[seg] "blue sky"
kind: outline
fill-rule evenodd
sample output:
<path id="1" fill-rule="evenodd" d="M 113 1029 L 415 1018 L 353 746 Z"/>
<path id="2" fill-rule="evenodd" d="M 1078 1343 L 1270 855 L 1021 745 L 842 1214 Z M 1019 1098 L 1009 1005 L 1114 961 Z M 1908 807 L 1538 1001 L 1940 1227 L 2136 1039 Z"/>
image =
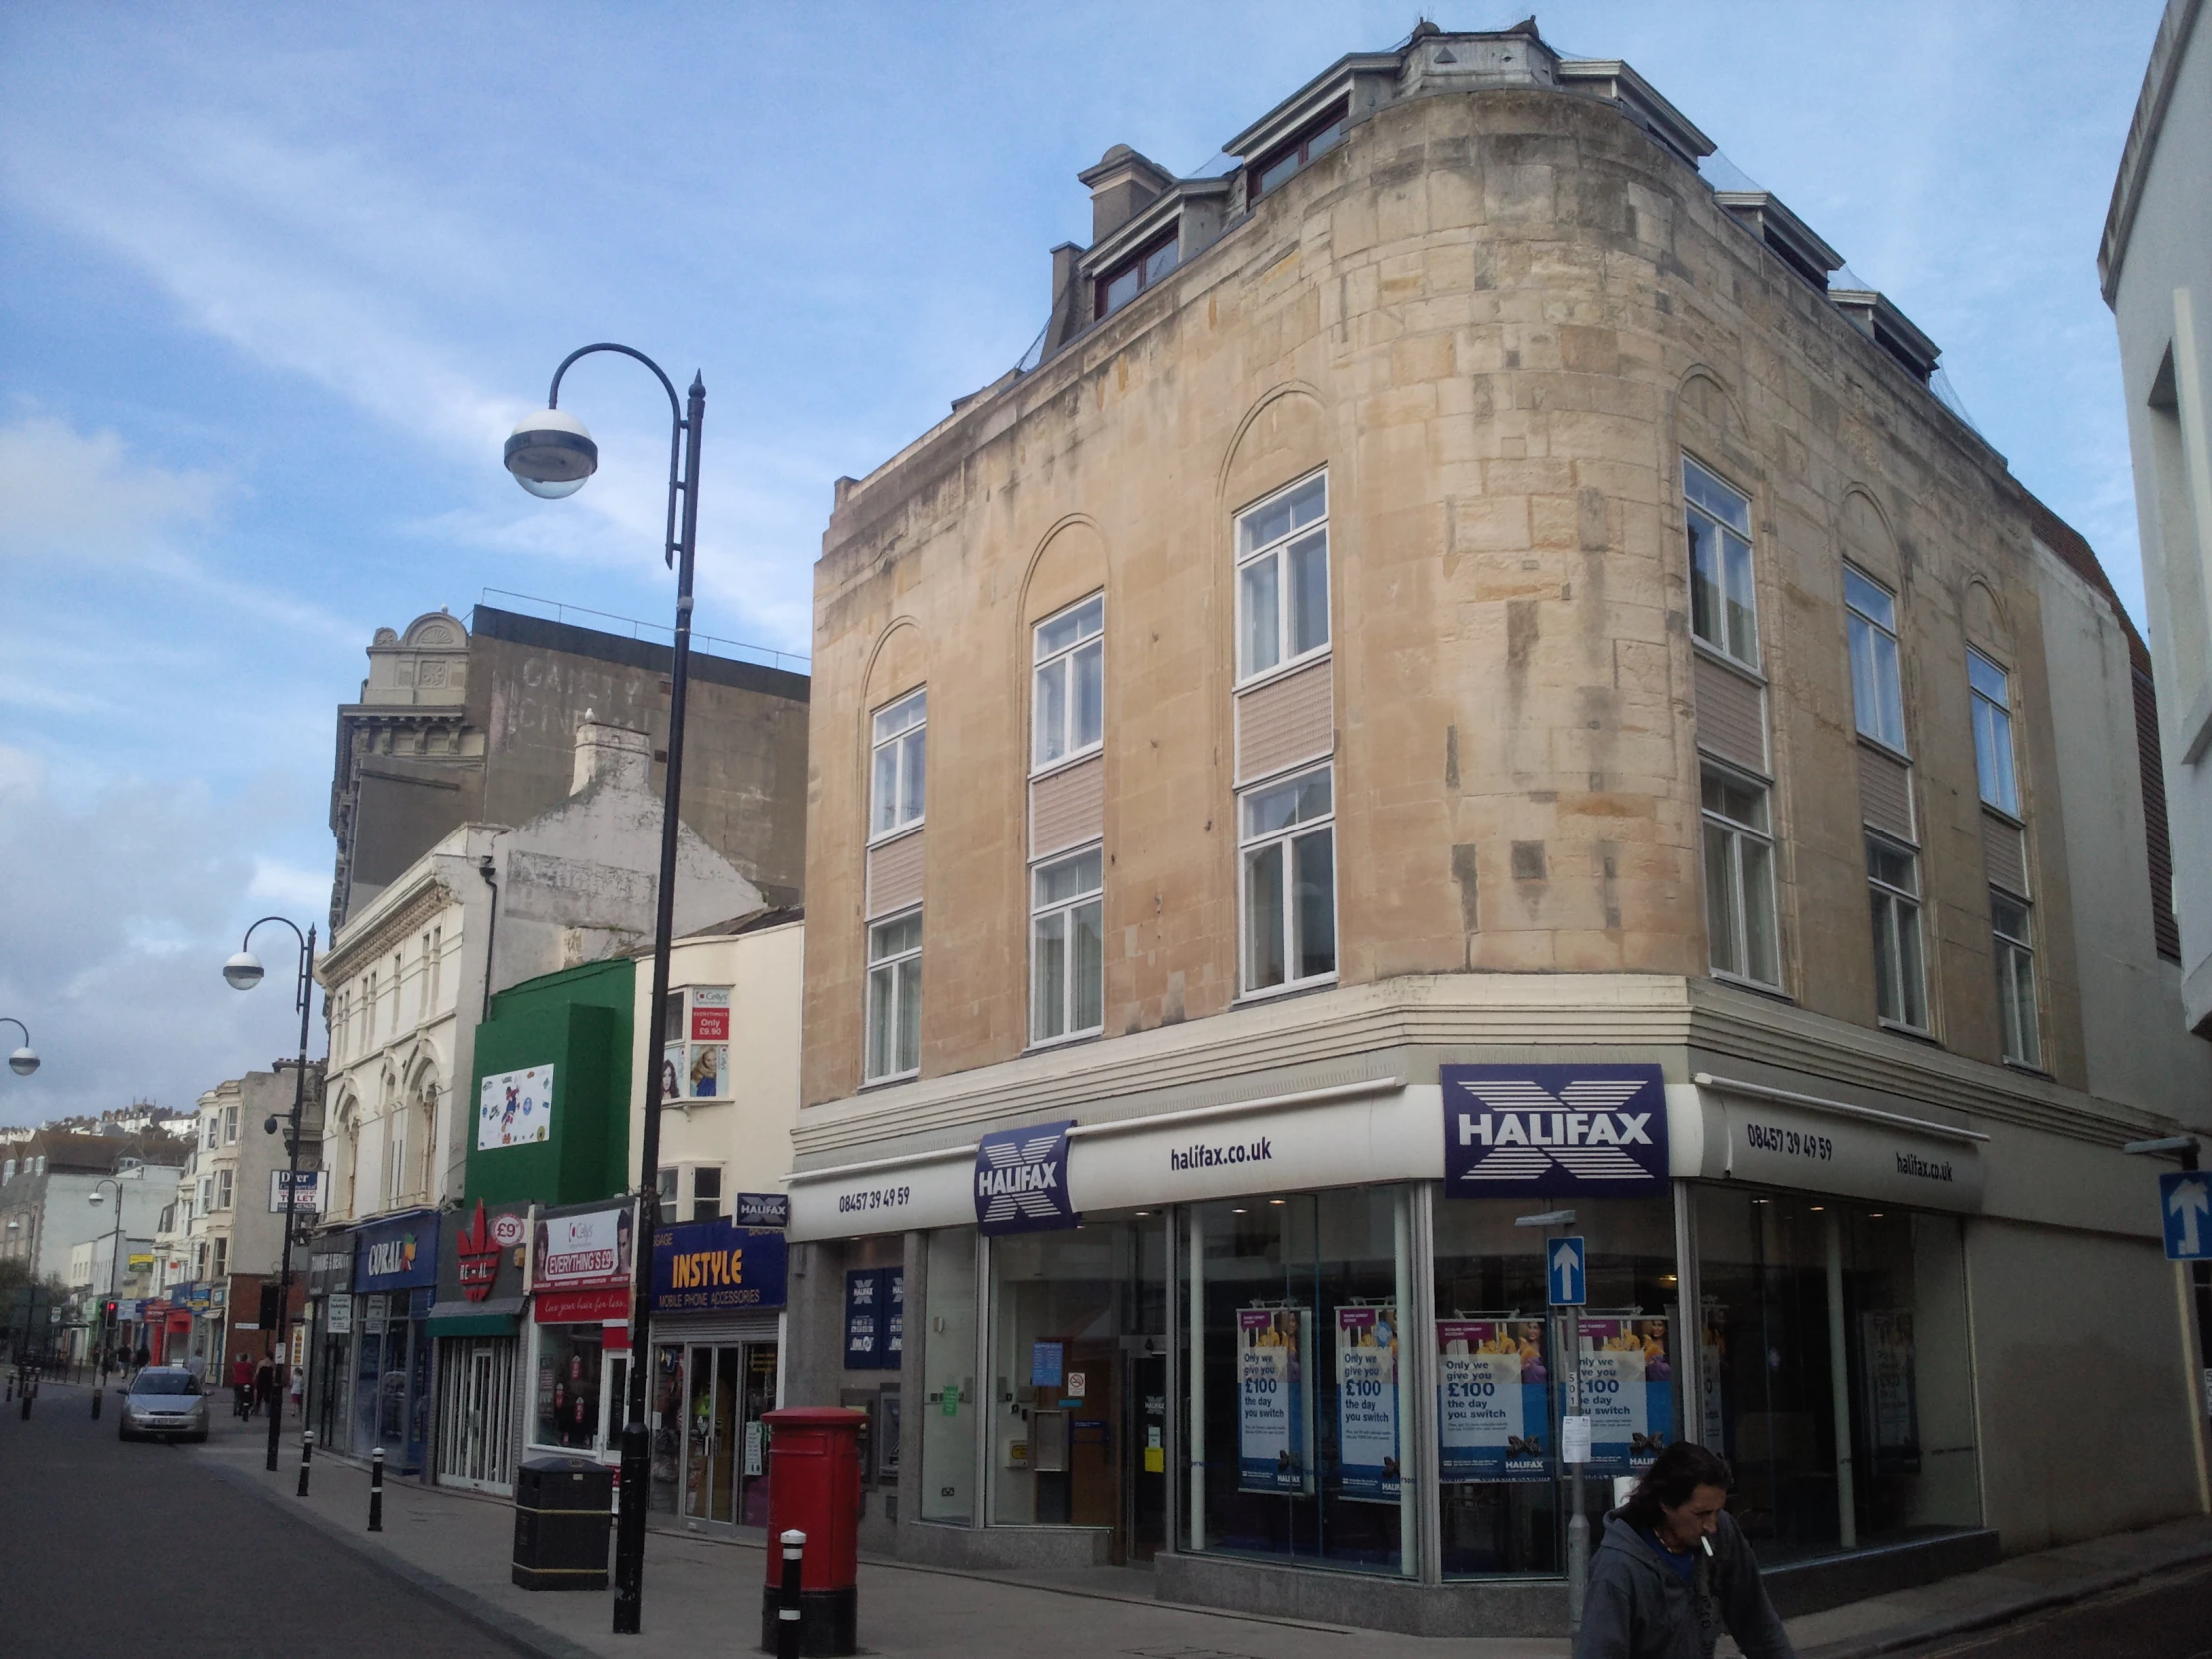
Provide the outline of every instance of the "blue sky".
<path id="1" fill-rule="evenodd" d="M 1211 166 L 1223 140 L 1345 51 L 1394 45 L 1418 15 L 1409 4 L 837 5 L 122 6 L 26 0 L 0 10 L 0 1013 L 29 1021 L 47 1065 L 29 1082 L 0 1075 L 0 1123 L 153 1098 L 169 1106 L 291 1047 L 292 1016 L 277 980 L 242 998 L 215 971 L 245 922 L 274 909 L 309 921 L 327 909 L 333 707 L 357 693 L 372 630 L 500 588 L 658 621 L 671 603 L 659 558 L 665 404 L 643 373 L 604 358 L 573 373 L 564 398 L 603 439 L 602 475 L 567 504 L 533 502 L 498 467 L 499 442 L 569 348 L 600 338 L 629 342 L 708 384 L 698 628 L 711 635 L 804 651 L 812 564 L 836 475 L 864 473 L 1021 355 L 1045 319 L 1049 247 L 1088 236 L 1088 199 L 1073 174 L 1122 141 L 1185 173 Z M 2020 477 L 2088 535 L 2139 616 L 2140 581 L 2112 323 L 2095 290 L 2094 249 L 2160 7 L 2155 0 L 2100 4 L 1580 4 L 1542 9 L 1544 35 L 1568 54 L 1625 58 L 1938 341 L 1958 396 Z M 1430 4 L 1446 28 L 1502 27 L 1525 5 Z"/>

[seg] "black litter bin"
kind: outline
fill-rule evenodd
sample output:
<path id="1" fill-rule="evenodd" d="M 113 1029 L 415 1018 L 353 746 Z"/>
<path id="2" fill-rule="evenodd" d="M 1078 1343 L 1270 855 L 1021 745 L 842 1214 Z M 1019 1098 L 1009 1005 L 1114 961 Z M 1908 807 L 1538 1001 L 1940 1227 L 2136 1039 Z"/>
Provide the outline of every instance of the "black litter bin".
<path id="1" fill-rule="evenodd" d="M 586 1458 L 543 1457 L 522 1462 L 515 1483 L 516 1509 L 512 1582 L 530 1590 L 604 1590 L 609 1586 L 608 1563 L 614 1469 Z"/>

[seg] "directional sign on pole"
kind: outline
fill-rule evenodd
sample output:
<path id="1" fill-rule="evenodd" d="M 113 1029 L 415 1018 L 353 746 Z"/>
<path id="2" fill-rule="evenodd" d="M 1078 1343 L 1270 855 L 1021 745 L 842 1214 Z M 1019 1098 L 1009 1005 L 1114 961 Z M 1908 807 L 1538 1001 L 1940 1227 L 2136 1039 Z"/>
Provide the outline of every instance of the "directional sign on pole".
<path id="1" fill-rule="evenodd" d="M 2165 1254 L 2169 1259 L 2190 1261 L 2212 1259 L 2212 1175 L 2195 1171 L 2172 1171 L 2159 1176 L 2161 1218 L 2163 1223 Z"/>
<path id="2" fill-rule="evenodd" d="M 1547 1275 L 1550 1305 L 1556 1307 L 1583 1306 L 1586 1302 L 1586 1287 L 1584 1239 L 1580 1236 L 1566 1236 L 1548 1242 Z"/>

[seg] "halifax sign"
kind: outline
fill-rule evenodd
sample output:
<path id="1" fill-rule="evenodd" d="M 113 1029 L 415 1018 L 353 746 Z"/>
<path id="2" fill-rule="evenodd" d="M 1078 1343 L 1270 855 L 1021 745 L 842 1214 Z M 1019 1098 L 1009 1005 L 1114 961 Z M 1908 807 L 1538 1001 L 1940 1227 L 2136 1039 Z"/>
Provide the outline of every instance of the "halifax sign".
<path id="1" fill-rule="evenodd" d="M 1441 1066 L 1446 1195 L 1458 1197 L 1644 1197 L 1665 1193 L 1670 1187 L 1664 1080 L 1659 1066 L 1634 1064 L 1481 1065 Z"/>

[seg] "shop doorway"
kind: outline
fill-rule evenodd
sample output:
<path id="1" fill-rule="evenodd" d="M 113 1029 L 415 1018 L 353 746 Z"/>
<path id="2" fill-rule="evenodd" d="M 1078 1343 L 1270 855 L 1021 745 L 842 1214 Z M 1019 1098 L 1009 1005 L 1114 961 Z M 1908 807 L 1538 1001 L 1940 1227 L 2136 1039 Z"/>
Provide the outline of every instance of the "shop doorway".
<path id="1" fill-rule="evenodd" d="M 1128 1562 L 1149 1563 L 1166 1543 L 1167 1492 L 1166 1437 L 1168 1414 L 1168 1381 L 1164 1340 L 1148 1339 L 1125 1357 L 1123 1402 L 1124 1487 L 1126 1494 L 1123 1531 L 1126 1542 L 1124 1557 Z"/>
<path id="2" fill-rule="evenodd" d="M 777 1345 L 773 1342 L 697 1344 L 663 1350 L 665 1371 L 674 1358 L 673 1391 L 684 1402 L 674 1472 L 679 1516 L 692 1526 L 765 1526 L 768 1519 L 764 1414 L 775 1407 Z"/>
<path id="3" fill-rule="evenodd" d="M 438 1479 L 439 1483 L 505 1492 L 511 1489 L 516 1420 L 514 1392 L 517 1341 L 513 1338 L 440 1339 Z"/>

